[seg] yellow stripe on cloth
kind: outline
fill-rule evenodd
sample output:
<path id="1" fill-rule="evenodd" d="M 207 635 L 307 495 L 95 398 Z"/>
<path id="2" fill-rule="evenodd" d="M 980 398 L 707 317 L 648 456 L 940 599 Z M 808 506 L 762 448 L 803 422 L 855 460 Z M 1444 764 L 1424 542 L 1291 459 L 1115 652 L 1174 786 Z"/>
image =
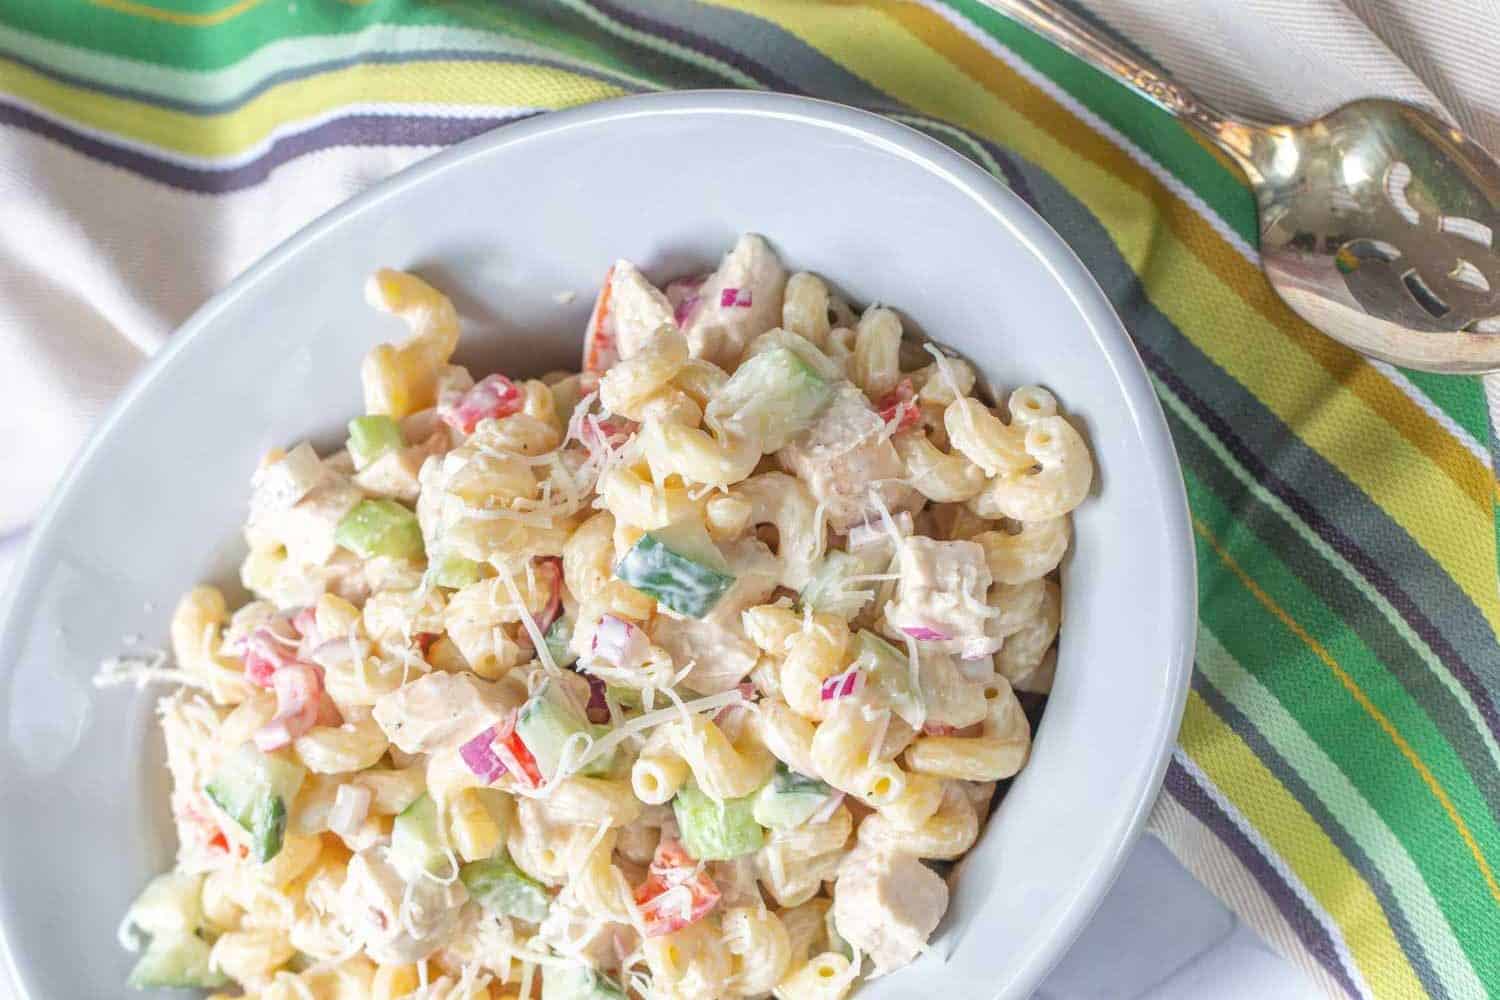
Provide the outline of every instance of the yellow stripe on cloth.
<path id="1" fill-rule="evenodd" d="M 238 0 L 219 10 L 200 12 L 179 11 L 162 8 L 136 0 L 89 0 L 93 5 L 142 19 L 192 27 L 209 27 L 226 23 L 258 6 L 263 0 Z"/>
<path id="2" fill-rule="evenodd" d="M 1426 995 L 1396 938 L 1384 912 L 1372 891 L 1318 824 L 1268 770 L 1247 745 L 1212 710 L 1196 692 L 1190 692 L 1179 740 L 1194 762 L 1254 827 L 1306 888 L 1323 912 L 1336 924 L 1357 966 L 1378 997 L 1414 997 Z"/>
<path id="3" fill-rule="evenodd" d="M 396 64 L 371 63 L 351 66 L 274 86 L 232 112 L 207 116 L 162 108 L 57 82 L 18 64 L 0 58 L 0 87 L 37 107 L 87 127 L 176 154 L 205 161 L 242 155 L 267 141 L 276 131 L 344 109 L 365 105 L 423 108 L 440 114 L 445 107 L 469 106 L 481 109 L 501 105 L 558 108 L 622 95 L 622 87 L 553 67 L 466 61 L 436 61 Z"/>
<path id="4" fill-rule="evenodd" d="M 1195 530 L 1253 597 L 1299 639 L 1334 676 L 1360 707 L 1377 725 L 1409 763 L 1437 801 L 1468 850 L 1493 899 L 1500 905 L 1500 886 L 1476 839 L 1444 788 L 1427 765 L 1395 726 L 1324 646 L 1271 597 L 1237 562 L 1203 520 L 1194 515 L 1192 522 Z"/>
<path id="5" fill-rule="evenodd" d="M 1232 247 L 1196 210 L 1106 137 L 929 10 L 906 3 L 876 3 L 885 14 L 861 18 L 858 38 L 847 34 L 847 14 L 828 4 L 804 5 L 777 0 L 715 0 L 769 19 L 892 97 L 996 140 L 1044 168 L 1097 217 L 1150 292 L 1154 304 L 1215 363 L 1252 392 L 1273 414 L 1383 509 L 1449 572 L 1499 633 L 1500 595 L 1496 593 L 1492 477 L 1474 455 L 1370 366 L 1303 323 L 1280 302 L 1257 267 Z"/>

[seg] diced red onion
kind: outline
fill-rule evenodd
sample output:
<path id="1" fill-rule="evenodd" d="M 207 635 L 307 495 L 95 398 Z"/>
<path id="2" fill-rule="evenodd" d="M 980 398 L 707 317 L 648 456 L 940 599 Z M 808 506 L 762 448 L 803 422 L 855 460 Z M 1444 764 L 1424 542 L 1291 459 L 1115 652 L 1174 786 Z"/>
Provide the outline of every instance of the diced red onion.
<path id="1" fill-rule="evenodd" d="M 454 429 L 464 434 L 472 433 L 477 424 L 484 419 L 504 417 L 518 412 L 524 403 L 524 395 L 519 387 L 507 377 L 497 373 L 485 377 L 451 403 L 440 405 L 438 412 L 442 420 Z"/>
<path id="2" fill-rule="evenodd" d="M 367 817 L 373 796 L 371 790 L 367 787 L 350 783 L 338 787 L 334 803 L 328 815 L 328 826 L 331 831 L 343 837 L 349 838 L 355 836 Z"/>
<path id="3" fill-rule="evenodd" d="M 594 656 L 617 668 L 628 668 L 640 665 L 645 659 L 649 651 L 649 643 L 642 630 L 630 623 L 613 615 L 607 614 L 601 617 L 593 636 L 591 651 Z"/>
<path id="4" fill-rule="evenodd" d="M 277 669 L 272 677 L 272 686 L 277 698 L 277 713 L 270 721 L 255 732 L 253 741 L 262 752 L 270 752 L 284 747 L 313 728 L 319 716 L 322 685 L 320 673 L 316 666 L 299 662 L 291 662 Z"/>
<path id="5" fill-rule="evenodd" d="M 586 716 L 590 722 L 597 725 L 609 723 L 612 719 L 606 696 L 606 686 L 603 680 L 592 675 L 584 674 L 589 687 L 589 696 L 586 707 Z"/>
<path id="6" fill-rule="evenodd" d="M 937 629 L 927 626 L 901 626 L 901 631 L 911 637 L 920 641 L 942 641 L 950 639 L 949 635 Z"/>
<path id="7" fill-rule="evenodd" d="M 259 687 L 271 687 L 274 674 L 282 667 L 294 661 L 294 651 L 288 647 L 283 637 L 278 634 L 271 625 L 261 625 L 252 630 L 245 641 L 243 659 L 245 677 Z"/>
<path id="8" fill-rule="evenodd" d="M 460 748 L 460 757 L 471 772 L 488 784 L 492 784 L 507 772 L 507 767 L 495 752 L 494 743 L 497 737 L 496 727 L 491 726 L 465 743 Z"/>
<path id="9" fill-rule="evenodd" d="M 728 287 L 722 290 L 720 296 L 720 306 L 724 308 L 736 307 L 745 308 L 752 306 L 752 292 L 748 289 Z"/>
<path id="10" fill-rule="evenodd" d="M 829 821 L 846 797 L 844 792 L 836 791 L 828 796 L 824 804 L 808 818 L 809 823 L 820 824 Z"/>
<path id="11" fill-rule="evenodd" d="M 821 686 L 821 700 L 826 701 L 851 696 L 859 690 L 863 673 L 857 669 L 852 668 L 844 672 L 824 680 Z"/>
<path id="12" fill-rule="evenodd" d="M 689 323 L 699 307 L 701 300 L 700 296 L 694 294 L 685 298 L 674 307 L 674 320 L 680 329 Z"/>
<path id="13" fill-rule="evenodd" d="M 701 303 L 699 291 L 710 275 L 703 274 L 671 281 L 664 289 L 665 295 L 674 308 L 674 320 L 679 328 L 684 328 L 696 312 Z"/>

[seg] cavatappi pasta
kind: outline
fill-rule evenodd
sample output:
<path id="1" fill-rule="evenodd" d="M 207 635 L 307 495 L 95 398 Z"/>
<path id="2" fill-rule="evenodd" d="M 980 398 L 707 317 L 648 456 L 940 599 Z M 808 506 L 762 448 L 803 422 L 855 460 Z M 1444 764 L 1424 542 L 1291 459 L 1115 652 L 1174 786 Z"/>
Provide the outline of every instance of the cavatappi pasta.
<path id="1" fill-rule="evenodd" d="M 856 313 L 815 274 L 788 274 L 763 238 L 744 236 L 712 273 L 655 286 L 626 260 L 610 268 L 587 328 L 582 370 L 520 381 L 451 364 L 461 322 L 444 295 L 411 274 L 382 270 L 369 279 L 368 301 L 411 327 L 405 342 L 374 347 L 361 368 L 366 412 L 349 421 L 346 447 L 324 455 L 304 443 L 268 454 L 253 475 L 242 580 L 255 599 L 236 610 L 210 585 L 188 591 L 171 620 L 172 662 L 107 675 L 175 683 L 160 705 L 179 846 L 175 869 L 152 882 L 130 910 L 121 937 L 142 950 L 132 985 L 205 987 L 227 997 L 609 1000 L 734 997 L 837 998 L 918 956 L 947 906 L 947 884 L 925 861 L 957 859 L 976 842 L 996 784 L 1024 766 L 1032 734 L 1014 690 L 1047 691 L 1062 608 L 1056 573 L 1093 475 L 1089 450 L 1046 389 L 1023 385 L 998 410 L 974 397 L 975 372 L 936 351 L 905 368 L 900 315 L 881 305 Z"/>

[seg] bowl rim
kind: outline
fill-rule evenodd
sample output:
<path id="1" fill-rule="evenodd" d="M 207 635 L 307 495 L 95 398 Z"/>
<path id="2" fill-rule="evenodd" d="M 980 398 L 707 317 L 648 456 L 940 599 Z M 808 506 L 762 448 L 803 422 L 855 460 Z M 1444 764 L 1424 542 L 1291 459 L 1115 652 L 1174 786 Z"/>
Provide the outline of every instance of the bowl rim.
<path id="1" fill-rule="evenodd" d="M 603 100 L 514 121 L 440 151 L 385 178 L 315 218 L 278 243 L 195 310 L 132 378 L 98 419 L 33 522 L 0 607 L 0 681 L 8 679 L 19 659 L 21 610 L 44 568 L 39 555 L 50 546 L 61 509 L 121 418 L 191 342 L 211 328 L 230 303 L 253 293 L 263 277 L 297 256 L 329 230 L 428 179 L 497 147 L 521 144 L 569 130 L 638 117 L 673 115 L 744 115 L 816 124 L 853 134 L 899 156 L 918 162 L 968 195 L 1037 255 L 1096 331 L 1114 330 L 1114 336 L 1095 337 L 1154 460 L 1137 476 L 1150 482 L 1152 495 L 1160 501 L 1167 545 L 1161 556 L 1171 618 L 1162 623 L 1171 654 L 1163 665 L 1164 724 L 1148 739 L 1151 765 L 1113 829 L 1114 840 L 1100 862 L 1079 880 L 1045 941 L 997 984 L 998 992 L 1034 990 L 1073 944 L 1119 874 L 1154 805 L 1171 759 L 1191 680 L 1197 624 L 1197 569 L 1184 479 L 1165 416 L 1141 358 L 1111 302 L 1076 253 L 1037 211 L 982 167 L 920 130 L 876 113 L 827 100 L 796 95 L 723 89 L 701 89 L 646 93 Z M 0 872 L 0 960 L 22 997 L 30 997 L 9 927 L 19 917 Z M 0 850 L 8 837 L 0 825 Z"/>

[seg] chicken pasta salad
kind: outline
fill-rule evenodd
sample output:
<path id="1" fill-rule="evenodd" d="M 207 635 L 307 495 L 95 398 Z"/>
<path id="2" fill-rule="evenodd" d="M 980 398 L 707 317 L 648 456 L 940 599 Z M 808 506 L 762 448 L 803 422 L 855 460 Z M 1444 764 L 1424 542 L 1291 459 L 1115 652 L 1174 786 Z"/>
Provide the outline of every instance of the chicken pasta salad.
<path id="1" fill-rule="evenodd" d="M 306 442 L 268 454 L 253 475 L 241 580 L 254 599 L 232 609 L 220 589 L 199 585 L 182 598 L 171 620 L 171 660 L 107 664 L 101 679 L 173 684 L 160 704 L 178 845 L 174 870 L 151 881 L 126 915 L 121 940 L 140 952 L 130 983 L 280 1000 L 376 998 L 582 1000 L 841 997 L 922 954 L 948 903 L 944 867 L 974 845 L 997 785 L 1025 764 L 1032 736 L 1016 692 L 1049 689 L 1061 608 L 1056 570 L 1070 541 L 1069 514 L 1089 492 L 1093 466 L 1085 443 L 1044 388 L 1022 385 L 993 407 L 975 398 L 975 372 L 962 360 L 903 343 L 901 317 L 878 304 L 857 313 L 813 273 L 788 273 L 764 238 L 743 236 L 712 273 L 655 286 L 627 260 L 610 267 L 588 323 L 582 370 L 522 380 L 453 365 L 460 320 L 446 297 L 410 273 L 379 271 L 367 284 L 369 303 L 410 325 L 405 342 L 375 346 L 361 368 L 366 413 L 349 420 L 345 446 L 322 455 Z"/>

